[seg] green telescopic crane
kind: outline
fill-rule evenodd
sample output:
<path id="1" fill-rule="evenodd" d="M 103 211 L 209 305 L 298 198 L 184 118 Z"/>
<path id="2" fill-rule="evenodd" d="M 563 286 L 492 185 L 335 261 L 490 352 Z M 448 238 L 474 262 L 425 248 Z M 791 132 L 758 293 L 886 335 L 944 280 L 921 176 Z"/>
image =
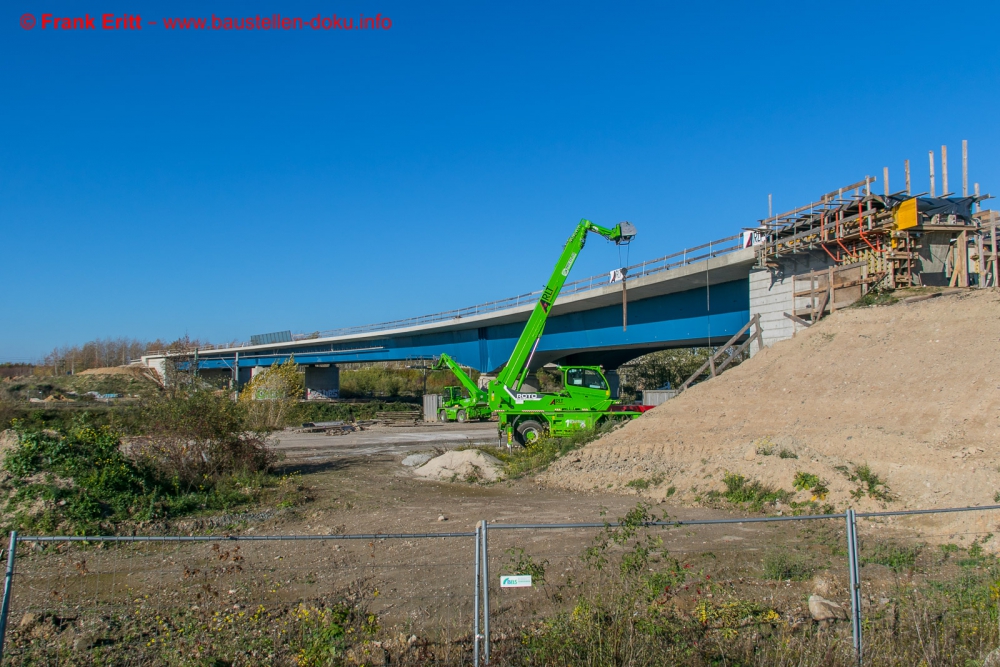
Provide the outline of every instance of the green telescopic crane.
<path id="1" fill-rule="evenodd" d="M 495 379 L 487 385 L 488 409 L 497 416 L 500 445 L 511 447 L 514 441 L 527 446 L 546 433 L 558 436 L 568 435 L 582 429 L 591 429 L 609 420 L 633 419 L 641 415 L 649 406 L 623 405 L 611 398 L 610 386 L 600 366 L 559 366 L 563 388 L 555 392 L 523 391 L 524 383 L 530 372 L 533 358 L 553 307 L 590 233 L 595 233 L 618 244 L 628 244 L 636 234 L 636 228 L 627 221 L 608 229 L 583 218 L 567 241 L 549 279 L 524 328 L 507 363 Z M 474 385 L 457 364 L 445 362 L 464 386 Z"/>
<path id="2" fill-rule="evenodd" d="M 452 386 L 444 387 L 442 396 L 443 400 L 438 410 L 438 420 L 443 422 L 452 421 L 464 422 L 470 419 L 488 419 L 492 411 L 488 404 L 487 392 L 481 389 L 475 383 L 449 355 L 442 353 L 433 365 L 430 370 L 442 370 L 446 368 L 451 370 L 463 387 Z M 468 392 L 468 396 L 463 396 L 462 387 Z"/>

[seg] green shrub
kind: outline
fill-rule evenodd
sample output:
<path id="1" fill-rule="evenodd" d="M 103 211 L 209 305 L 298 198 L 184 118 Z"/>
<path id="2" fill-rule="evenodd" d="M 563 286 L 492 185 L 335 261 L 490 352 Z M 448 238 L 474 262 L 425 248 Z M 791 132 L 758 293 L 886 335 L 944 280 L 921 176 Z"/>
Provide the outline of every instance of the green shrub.
<path id="1" fill-rule="evenodd" d="M 116 425 L 128 437 L 127 450 L 129 457 L 139 465 L 152 470 L 161 478 L 170 480 L 181 490 L 191 491 L 211 485 L 220 478 L 235 474 L 250 474 L 269 470 L 276 457 L 267 445 L 267 429 L 256 431 L 246 402 L 234 403 L 226 394 L 207 391 L 195 391 L 165 400 L 147 402 L 129 409 L 122 414 Z"/>
<path id="2" fill-rule="evenodd" d="M 84 415 L 60 431 L 42 430 L 15 423 L 18 442 L 4 457 L 3 466 L 13 478 L 2 484 L 6 492 L 5 528 L 36 532 L 86 534 L 115 531 L 115 523 L 163 519 L 205 510 L 227 510 L 253 501 L 262 487 L 276 484 L 266 473 L 273 456 L 261 440 L 239 430 L 242 424 L 239 408 L 229 401 L 206 394 L 178 398 L 136 408 L 118 422 L 145 433 L 123 446 L 120 431 L 107 425 L 94 427 Z"/>

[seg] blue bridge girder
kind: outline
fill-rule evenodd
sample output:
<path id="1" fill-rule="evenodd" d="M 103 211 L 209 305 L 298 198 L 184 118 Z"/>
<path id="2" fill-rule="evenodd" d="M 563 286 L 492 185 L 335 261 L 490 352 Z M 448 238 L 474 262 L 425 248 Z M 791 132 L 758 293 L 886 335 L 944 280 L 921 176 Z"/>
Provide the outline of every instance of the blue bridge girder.
<path id="1" fill-rule="evenodd" d="M 628 281 L 627 328 L 623 328 L 622 287 L 615 283 L 557 301 L 531 365 L 535 369 L 547 363 L 600 364 L 610 371 L 629 360 L 655 350 L 721 344 L 738 332 L 750 319 L 749 273 L 755 259 L 752 248 Z M 486 373 L 498 370 L 509 357 L 534 304 L 501 311 L 401 329 L 265 345 L 199 351 L 198 369 L 232 369 L 237 357 L 240 369 L 282 363 L 292 356 L 298 364 L 307 365 L 432 359 L 446 352 L 460 363 Z M 190 361 L 180 364 L 180 368 L 190 367 Z"/>

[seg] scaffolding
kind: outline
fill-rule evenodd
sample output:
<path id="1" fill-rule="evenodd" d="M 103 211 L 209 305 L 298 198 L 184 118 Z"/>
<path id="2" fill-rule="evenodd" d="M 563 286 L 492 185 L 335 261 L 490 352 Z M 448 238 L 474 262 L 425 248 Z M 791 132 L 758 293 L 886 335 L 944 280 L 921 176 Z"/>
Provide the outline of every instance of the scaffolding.
<path id="1" fill-rule="evenodd" d="M 927 232 L 946 232 L 971 238 L 987 231 L 981 226 L 982 215 L 925 215 L 919 212 L 924 210 L 970 208 L 990 196 L 976 194 L 970 197 L 925 197 L 926 193 L 912 195 L 905 191 L 880 195 L 871 192 L 875 177 L 867 177 L 823 195 L 813 202 L 759 221 L 758 227 L 749 231 L 759 233 L 758 267 L 774 266 L 782 256 L 822 250 L 836 266 L 865 264 L 866 288 L 884 280 L 889 288 L 919 286 L 921 240 Z"/>

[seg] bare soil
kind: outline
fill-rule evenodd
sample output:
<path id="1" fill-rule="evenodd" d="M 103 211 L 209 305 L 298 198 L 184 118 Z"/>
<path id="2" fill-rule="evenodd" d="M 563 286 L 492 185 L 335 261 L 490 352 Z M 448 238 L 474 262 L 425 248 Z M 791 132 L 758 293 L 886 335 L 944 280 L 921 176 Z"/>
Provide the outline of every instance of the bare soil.
<path id="1" fill-rule="evenodd" d="M 10 647 L 28 660 L 27 645 L 72 646 L 89 642 L 139 642 L 134 664 L 157 664 L 156 642 L 174 642 L 179 624 L 210 636 L 221 623 L 241 624 L 248 638 L 270 633 L 280 643 L 285 621 L 299 610 L 348 596 L 379 616 L 379 642 L 397 652 L 414 635 L 423 661 L 445 664 L 468 664 L 473 594 L 473 538 L 398 539 L 374 537 L 362 540 L 184 543 L 93 546 L 63 543 L 44 551 L 25 546 L 19 550 Z M 174 533 L 261 536 L 472 532 L 480 519 L 495 523 L 601 522 L 623 516 L 641 499 L 636 492 L 557 488 L 530 477 L 486 485 L 421 480 L 400 463 L 408 453 L 459 446 L 480 433 L 492 436 L 494 424 L 383 429 L 336 437 L 313 434 L 285 434 L 283 472 L 300 481 L 302 502 L 292 507 L 272 508 L 231 517 L 180 522 L 168 528 Z M 654 530 L 664 541 L 669 561 L 675 558 L 690 574 L 687 584 L 671 593 L 670 604 L 682 613 L 692 613 L 698 601 L 744 599 L 776 611 L 793 627 L 811 627 L 806 600 L 814 591 L 847 607 L 845 532 L 841 520 L 799 523 L 689 526 Z M 596 572 L 585 567 L 582 557 L 599 529 L 511 530 L 490 530 L 491 607 L 494 637 L 500 646 L 554 611 L 571 609 L 581 594 L 613 590 L 614 571 Z M 865 603 L 871 613 L 881 613 L 897 580 L 893 573 L 875 565 L 864 568 Z M 531 589 L 499 590 L 498 575 L 518 573 L 515 563 L 523 556 L 544 567 L 545 582 Z M 657 501 L 652 509 L 673 519 L 718 518 L 742 516 L 725 509 L 677 506 Z M 767 574 L 766 559 L 779 551 L 808 566 L 798 579 L 777 580 Z M 930 575 L 943 576 L 942 564 L 928 552 Z M 253 664 L 259 653 L 248 652 L 232 664 Z M 850 626 L 839 622 L 833 631 L 846 637 Z M 875 530 L 863 525 L 862 537 L 874 540 Z M 441 435 L 434 441 L 422 440 L 429 432 Z"/>
<path id="2" fill-rule="evenodd" d="M 913 303 L 841 310 L 714 379 L 702 383 L 576 453 L 555 463 L 543 478 L 550 486 L 567 489 L 631 492 L 625 485 L 635 479 L 658 481 L 645 495 L 658 500 L 675 488 L 673 499 L 694 507 L 712 490 L 723 491 L 722 477 L 729 471 L 790 491 L 797 471 L 816 474 L 829 484 L 826 501 L 839 509 L 849 506 L 862 510 L 936 508 L 991 505 L 1000 486 L 1000 382 L 996 364 L 1000 330 L 1000 295 L 994 290 L 971 291 Z M 961 542 L 964 534 L 999 532 L 997 512 L 978 512 L 888 521 L 889 525 L 908 525 L 929 540 Z M 893 501 L 851 497 L 860 487 L 847 477 L 859 464 L 867 464 L 888 485 Z M 812 494 L 803 490 L 793 500 L 807 502 Z"/>

